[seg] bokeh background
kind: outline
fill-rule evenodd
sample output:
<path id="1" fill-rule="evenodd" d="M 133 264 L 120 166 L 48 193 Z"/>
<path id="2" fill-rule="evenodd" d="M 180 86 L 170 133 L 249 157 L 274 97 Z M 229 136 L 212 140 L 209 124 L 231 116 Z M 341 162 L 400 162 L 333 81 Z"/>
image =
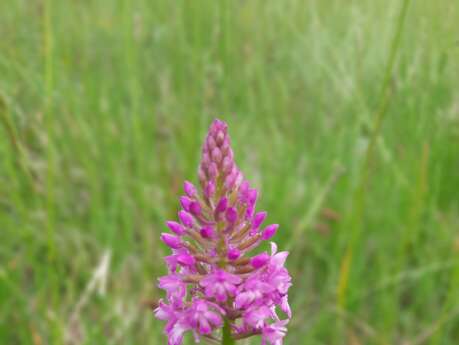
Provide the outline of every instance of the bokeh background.
<path id="1" fill-rule="evenodd" d="M 195 182 L 201 142 L 213 117 L 228 121 L 239 167 L 261 192 L 259 207 L 269 211 L 268 221 L 282 224 L 275 240 L 291 253 L 287 264 L 295 280 L 290 296 L 294 314 L 285 344 L 412 345 L 450 345 L 459 344 L 459 6 L 456 1 L 358 0 L 199 0 L 195 1 L 143 0 L 1 0 L 0 9 L 0 343 L 5 345 L 86 344 L 166 344 L 161 322 L 155 320 L 149 308 L 163 294 L 155 288 L 157 277 L 166 271 L 160 258 L 168 251 L 158 238 L 166 220 L 175 217 L 184 178 Z"/>

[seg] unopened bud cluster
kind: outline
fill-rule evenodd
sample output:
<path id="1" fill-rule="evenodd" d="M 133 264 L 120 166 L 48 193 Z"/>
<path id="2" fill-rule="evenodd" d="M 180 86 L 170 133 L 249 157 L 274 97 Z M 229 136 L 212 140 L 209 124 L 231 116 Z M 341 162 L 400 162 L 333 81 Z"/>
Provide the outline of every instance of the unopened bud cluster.
<path id="1" fill-rule="evenodd" d="M 261 334 L 262 344 L 280 345 L 286 333 L 286 325 L 291 317 L 287 294 L 292 279 L 284 265 L 288 252 L 278 252 L 275 244 L 271 242 L 271 253 L 250 254 L 261 242 L 272 238 L 278 229 L 278 224 L 263 226 L 268 213 L 255 211 L 258 192 L 250 186 L 235 163 L 226 123 L 216 119 L 210 127 L 202 151 L 202 158 L 199 168 L 200 191 L 190 182 L 184 182 L 184 195 L 179 198 L 182 209 L 178 212 L 178 221 L 170 221 L 166 223 L 170 231 L 161 235 L 162 241 L 172 249 L 172 254 L 164 257 L 170 274 L 159 278 L 159 287 L 167 292 L 167 301 L 161 300 L 155 312 L 156 317 L 167 322 L 165 329 L 169 345 L 181 345 L 185 331 L 191 331 L 198 342 L 201 336 L 218 339 L 224 324 L 229 325 L 232 339 L 240 339 Z M 279 316 L 279 310 L 283 315 L 283 320 Z"/>

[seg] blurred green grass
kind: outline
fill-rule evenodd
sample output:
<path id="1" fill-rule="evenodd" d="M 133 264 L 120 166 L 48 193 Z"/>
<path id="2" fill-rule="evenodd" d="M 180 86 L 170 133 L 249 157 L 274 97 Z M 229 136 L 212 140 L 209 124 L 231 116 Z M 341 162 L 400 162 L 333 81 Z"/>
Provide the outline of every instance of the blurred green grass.
<path id="1" fill-rule="evenodd" d="M 165 220 L 174 217 L 183 179 L 195 180 L 201 141 L 212 118 L 221 117 L 229 123 L 237 160 L 247 177 L 261 190 L 260 208 L 269 210 L 269 220 L 283 226 L 275 241 L 292 252 L 288 264 L 295 281 L 290 295 L 294 313 L 285 344 L 414 344 L 453 345 L 459 340 L 459 34 L 459 7 L 453 1 L 411 1 L 388 83 L 388 107 L 368 165 L 365 156 L 381 101 L 381 91 L 402 6 L 402 1 L 275 0 L 231 1 L 104 1 L 8 0 L 0 2 L 0 344 L 163 344 L 162 324 L 156 321 L 143 303 L 161 296 L 155 287 L 156 278 L 165 272 L 160 259 L 167 250 L 157 241 Z M 367 165 L 370 179 L 361 188 L 362 212 L 358 212 L 362 170 Z M 110 264 L 104 272 L 102 263 L 104 256 Z"/>

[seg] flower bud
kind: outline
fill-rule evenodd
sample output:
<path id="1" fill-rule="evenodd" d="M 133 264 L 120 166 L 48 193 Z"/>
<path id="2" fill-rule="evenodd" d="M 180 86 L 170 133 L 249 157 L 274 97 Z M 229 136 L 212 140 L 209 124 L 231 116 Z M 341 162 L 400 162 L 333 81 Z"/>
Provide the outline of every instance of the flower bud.
<path id="1" fill-rule="evenodd" d="M 211 198 L 215 192 L 215 185 L 213 181 L 209 181 L 205 187 L 204 192 L 204 193 L 207 198 Z"/>
<path id="2" fill-rule="evenodd" d="M 244 178 L 243 174 L 239 171 L 236 173 L 235 184 L 236 186 L 240 185 L 242 182 Z"/>
<path id="3" fill-rule="evenodd" d="M 198 173 L 198 177 L 201 184 L 202 185 L 206 182 L 207 178 L 207 177 L 204 167 L 201 165 L 199 168 Z"/>
<path id="4" fill-rule="evenodd" d="M 239 187 L 239 197 L 241 201 L 246 202 L 248 197 L 248 193 L 250 188 L 249 183 L 246 179 L 245 181 L 243 181 Z"/>
<path id="5" fill-rule="evenodd" d="M 207 147 L 209 151 L 211 151 L 216 147 L 216 143 L 214 138 L 212 136 L 208 136 L 207 141 Z"/>
<path id="6" fill-rule="evenodd" d="M 201 214 L 201 206 L 199 202 L 197 201 L 192 201 L 190 205 L 189 210 L 193 215 L 197 216 Z"/>
<path id="7" fill-rule="evenodd" d="M 264 221 L 267 215 L 267 212 L 263 211 L 256 213 L 254 217 L 253 218 L 252 223 L 252 227 L 253 229 L 257 229 Z"/>
<path id="8" fill-rule="evenodd" d="M 212 159 L 214 162 L 218 163 L 220 162 L 222 158 L 222 154 L 219 148 L 217 147 L 215 147 L 212 151 L 211 153 Z"/>
<path id="9" fill-rule="evenodd" d="M 222 169 L 223 173 L 227 174 L 232 171 L 233 166 L 233 162 L 229 157 L 225 157 L 223 160 L 222 165 Z"/>
<path id="10" fill-rule="evenodd" d="M 248 202 L 250 205 L 254 205 L 255 204 L 257 199 L 258 193 L 256 189 L 249 189 L 248 192 Z"/>
<path id="11" fill-rule="evenodd" d="M 215 237 L 215 233 L 214 229 L 210 226 L 206 226 L 200 229 L 200 233 L 202 237 L 207 239 L 211 239 Z"/>
<path id="12" fill-rule="evenodd" d="M 184 210 L 189 212 L 190 210 L 190 206 L 192 202 L 192 201 L 189 197 L 185 196 L 181 196 L 180 199 L 180 203 L 182 207 Z"/>
<path id="13" fill-rule="evenodd" d="M 236 179 L 236 175 L 235 175 L 231 173 L 225 179 L 224 185 L 226 189 L 231 190 L 233 187 Z"/>
<path id="14" fill-rule="evenodd" d="M 218 173 L 218 168 L 215 162 L 213 162 L 209 165 L 208 170 L 209 178 L 214 181 Z"/>
<path id="15" fill-rule="evenodd" d="M 205 167 L 207 167 L 211 162 L 210 156 L 208 152 L 204 152 L 202 156 L 201 164 Z"/>
<path id="16" fill-rule="evenodd" d="M 229 136 L 227 136 L 224 141 L 220 147 L 221 150 L 224 155 L 226 155 L 226 152 L 227 154 L 229 147 L 230 149 L 230 141 Z"/>
<path id="17" fill-rule="evenodd" d="M 228 149 L 226 154 L 226 158 L 227 156 L 232 162 L 234 159 L 234 153 L 231 147 L 229 148 Z"/>
<path id="18" fill-rule="evenodd" d="M 182 243 L 179 237 L 176 236 L 168 233 L 162 233 L 161 236 L 161 240 L 168 246 L 173 249 L 179 249 L 181 246 L 182 248 Z"/>
<path id="19" fill-rule="evenodd" d="M 184 190 L 187 195 L 191 198 L 195 197 L 197 195 L 197 191 L 195 187 L 191 182 L 187 181 L 185 181 L 184 184 Z"/>
<path id="20" fill-rule="evenodd" d="M 253 205 L 249 205 L 247 208 L 245 215 L 245 219 L 249 220 L 250 219 L 253 217 L 253 214 L 255 210 L 255 206 Z"/>
<path id="21" fill-rule="evenodd" d="M 225 135 L 223 131 L 218 131 L 216 137 L 216 142 L 218 146 L 222 145 L 225 137 Z"/>
<path id="22" fill-rule="evenodd" d="M 274 236 L 279 226 L 278 224 L 271 224 L 264 229 L 262 233 L 262 239 L 264 240 L 268 240 Z"/>
<path id="23" fill-rule="evenodd" d="M 228 259 L 232 261 L 238 259 L 240 257 L 241 253 L 237 248 L 233 248 L 229 250 L 227 254 Z"/>
<path id="24" fill-rule="evenodd" d="M 167 221 L 166 224 L 171 231 L 180 236 L 184 234 L 185 234 L 186 231 L 184 227 L 180 224 L 174 221 Z"/>
<path id="25" fill-rule="evenodd" d="M 250 263 L 255 269 L 260 268 L 267 264 L 268 260 L 269 262 L 270 256 L 265 252 L 262 253 L 257 255 L 251 258 Z"/>
<path id="26" fill-rule="evenodd" d="M 225 217 L 226 215 L 226 220 L 230 223 L 235 223 L 237 219 L 238 216 L 237 211 L 234 207 L 229 207 L 226 211 Z"/>
<path id="27" fill-rule="evenodd" d="M 195 264 L 195 258 L 191 255 L 186 253 L 182 253 L 177 255 L 177 262 L 184 266 L 191 266 Z"/>
<path id="28" fill-rule="evenodd" d="M 181 210 L 180 212 L 179 210 L 178 216 L 183 225 L 189 228 L 193 227 L 194 222 L 193 219 L 193 218 L 188 212 Z"/>
<path id="29" fill-rule="evenodd" d="M 222 197 L 218 203 L 215 209 L 215 210 L 216 213 L 220 213 L 225 211 L 228 205 L 228 199 L 226 197 Z"/>

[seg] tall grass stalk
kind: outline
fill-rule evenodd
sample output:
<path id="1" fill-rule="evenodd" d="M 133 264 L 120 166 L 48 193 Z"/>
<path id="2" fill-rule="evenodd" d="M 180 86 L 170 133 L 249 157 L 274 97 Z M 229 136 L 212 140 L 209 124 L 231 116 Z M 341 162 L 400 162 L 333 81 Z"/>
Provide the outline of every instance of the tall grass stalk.
<path id="1" fill-rule="evenodd" d="M 390 50 L 383 81 L 379 105 L 376 109 L 374 120 L 368 145 L 364 156 L 364 160 L 352 201 L 352 211 L 349 217 L 349 228 L 351 232 L 350 238 L 346 248 L 342 259 L 337 289 L 338 305 L 341 309 L 346 307 L 346 297 L 349 280 L 349 276 L 352 268 L 353 258 L 362 229 L 366 195 L 367 194 L 376 143 L 381 131 L 383 122 L 386 115 L 391 95 L 391 89 L 390 85 L 398 51 L 400 46 L 404 25 L 407 16 L 410 0 L 404 0 L 402 4 Z"/>

